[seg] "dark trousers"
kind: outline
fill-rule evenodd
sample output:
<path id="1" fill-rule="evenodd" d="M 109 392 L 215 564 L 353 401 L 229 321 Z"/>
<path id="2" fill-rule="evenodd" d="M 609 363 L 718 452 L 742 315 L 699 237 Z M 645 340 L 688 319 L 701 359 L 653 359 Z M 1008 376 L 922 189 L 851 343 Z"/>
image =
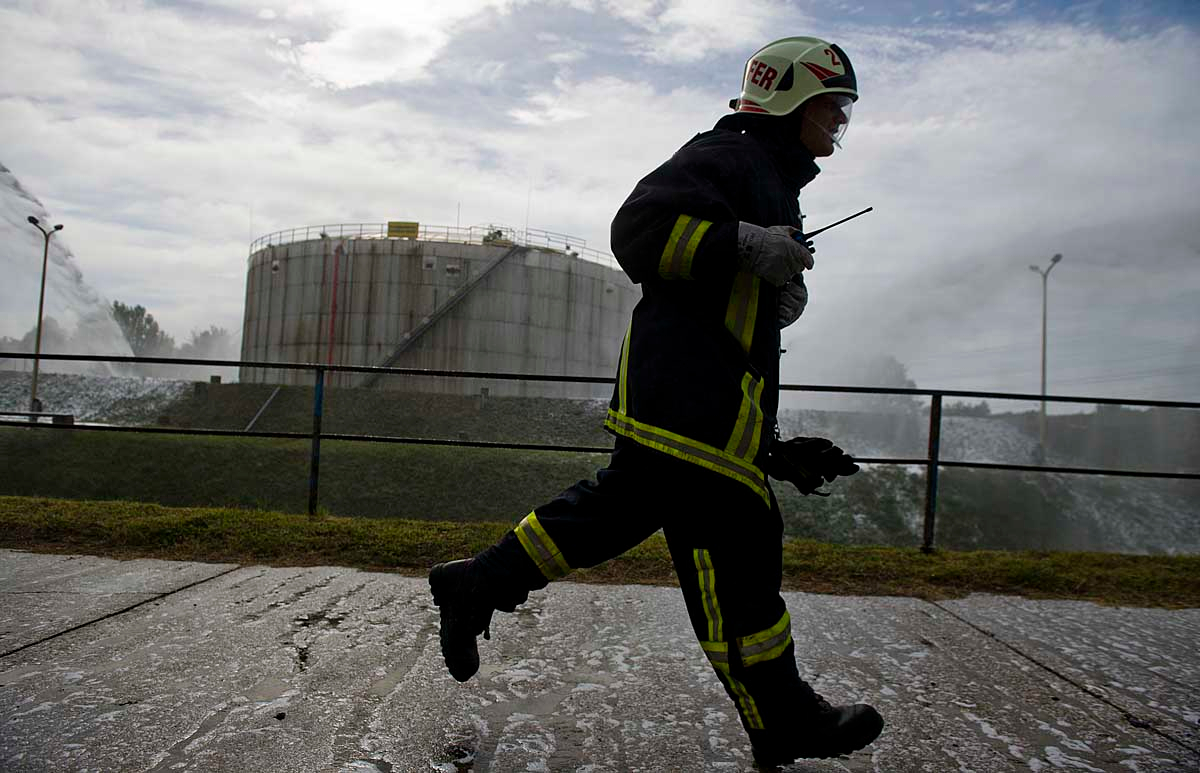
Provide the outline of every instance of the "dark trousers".
<path id="1" fill-rule="evenodd" d="M 533 512 L 495 546 L 477 556 L 477 563 L 499 593 L 495 607 L 509 610 L 532 590 L 540 588 L 576 569 L 593 566 L 624 553 L 662 528 L 666 538 L 694 632 L 752 738 L 766 731 L 784 731 L 803 695 L 811 693 L 798 675 L 786 606 L 780 594 L 782 571 L 782 520 L 773 493 L 769 505 L 752 489 L 728 477 L 619 438 L 608 466 L 597 473 L 596 481 L 581 481 Z"/>

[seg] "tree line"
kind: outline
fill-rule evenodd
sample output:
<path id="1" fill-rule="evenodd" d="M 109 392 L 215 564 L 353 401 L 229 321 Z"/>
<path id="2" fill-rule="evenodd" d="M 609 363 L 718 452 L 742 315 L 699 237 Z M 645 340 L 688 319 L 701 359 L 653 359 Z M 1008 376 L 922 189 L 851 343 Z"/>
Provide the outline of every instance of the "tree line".
<path id="1" fill-rule="evenodd" d="M 114 300 L 109 310 L 135 357 L 170 357 L 204 359 L 219 359 L 236 358 L 239 343 L 227 329 L 212 324 L 206 330 L 193 330 L 187 340 L 177 345 L 175 338 L 162 329 L 154 316 L 141 305 L 129 305 Z M 43 318 L 42 331 L 42 352 L 71 352 L 77 349 L 71 343 L 75 336 L 51 316 Z M 33 352 L 35 348 L 37 331 L 35 326 L 19 338 L 0 336 L 0 351 Z"/>
<path id="2" fill-rule="evenodd" d="M 130 306 L 115 300 L 112 305 L 112 315 L 130 346 L 135 356 L 195 358 L 226 358 L 236 343 L 227 329 L 214 325 L 205 330 L 191 332 L 190 339 L 177 346 L 174 338 L 161 329 L 156 319 L 141 305 Z"/>

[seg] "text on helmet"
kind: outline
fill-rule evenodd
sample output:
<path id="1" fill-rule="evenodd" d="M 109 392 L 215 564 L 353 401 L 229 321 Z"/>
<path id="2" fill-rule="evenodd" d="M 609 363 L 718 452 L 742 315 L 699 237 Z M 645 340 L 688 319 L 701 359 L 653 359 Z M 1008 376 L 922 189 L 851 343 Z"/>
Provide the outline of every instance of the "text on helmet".
<path id="1" fill-rule="evenodd" d="M 758 86 L 764 90 L 771 90 L 773 84 L 779 73 L 776 69 L 757 59 L 752 59 L 748 66 L 749 78 L 750 82 Z"/>

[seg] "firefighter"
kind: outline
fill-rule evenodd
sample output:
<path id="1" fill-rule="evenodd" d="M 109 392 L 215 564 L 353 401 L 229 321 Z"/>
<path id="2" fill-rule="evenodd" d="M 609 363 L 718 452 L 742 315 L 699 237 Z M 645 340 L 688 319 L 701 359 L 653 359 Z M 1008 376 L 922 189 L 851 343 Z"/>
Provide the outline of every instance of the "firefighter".
<path id="1" fill-rule="evenodd" d="M 536 590 L 580 567 L 599 565 L 663 529 L 699 645 L 734 704 L 760 764 L 849 754 L 870 744 L 882 731 L 883 719 L 868 705 L 831 706 L 798 673 L 788 612 L 781 596 L 783 521 L 767 476 L 793 482 L 804 494 L 859 469 L 848 455 L 824 438 L 777 439 L 780 331 L 800 318 L 809 297 L 802 273 L 815 267 L 809 244 L 803 243 L 798 194 L 819 172 L 814 158 L 832 155 L 845 131 L 858 93 L 853 67 L 841 47 L 816 38 L 792 37 L 771 42 L 749 58 L 733 113 L 694 138 L 638 183 L 611 223 L 611 248 L 623 269 L 643 292 L 623 341 L 616 384 L 604 427 L 615 436 L 613 456 L 593 481 L 581 481 L 529 514 L 495 545 L 472 558 L 437 565 L 430 572 L 431 591 L 441 614 L 440 646 L 452 677 L 465 682 L 479 670 L 477 635 L 488 637 L 493 611 L 510 612 Z"/>

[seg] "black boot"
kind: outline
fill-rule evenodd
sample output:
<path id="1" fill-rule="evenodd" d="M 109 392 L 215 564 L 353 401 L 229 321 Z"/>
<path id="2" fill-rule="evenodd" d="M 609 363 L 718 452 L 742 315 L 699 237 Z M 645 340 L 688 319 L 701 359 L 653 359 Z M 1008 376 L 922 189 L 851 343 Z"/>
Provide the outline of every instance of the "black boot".
<path id="1" fill-rule="evenodd" d="M 457 681 L 466 683 L 478 670 L 480 665 L 476 638 L 481 632 L 485 639 L 490 639 L 489 624 L 495 607 L 480 592 L 471 571 L 473 559 L 463 559 L 435 565 L 430 572 L 429 583 L 435 604 L 440 608 L 440 646 L 447 668 Z"/>
<path id="2" fill-rule="evenodd" d="M 814 694 L 817 706 L 816 711 L 798 719 L 797 724 L 784 732 L 750 731 L 755 762 L 761 765 L 770 766 L 785 765 L 798 759 L 813 758 L 828 758 L 846 755 L 864 748 L 879 736 L 884 726 L 884 720 L 874 708 L 866 704 L 857 704 L 846 706 L 833 706 L 820 696 Z"/>

